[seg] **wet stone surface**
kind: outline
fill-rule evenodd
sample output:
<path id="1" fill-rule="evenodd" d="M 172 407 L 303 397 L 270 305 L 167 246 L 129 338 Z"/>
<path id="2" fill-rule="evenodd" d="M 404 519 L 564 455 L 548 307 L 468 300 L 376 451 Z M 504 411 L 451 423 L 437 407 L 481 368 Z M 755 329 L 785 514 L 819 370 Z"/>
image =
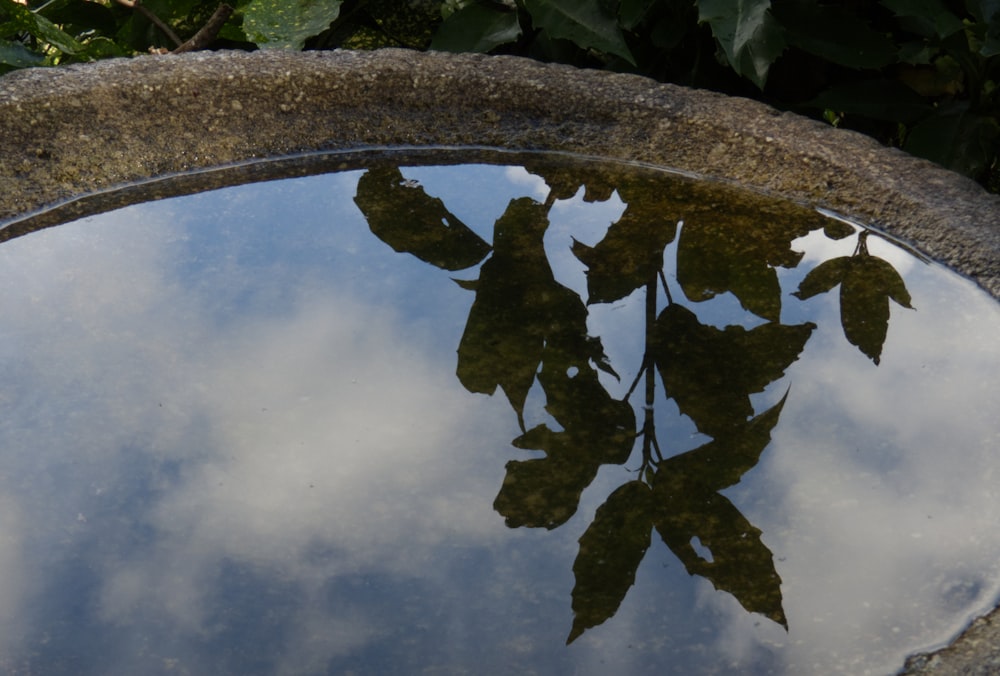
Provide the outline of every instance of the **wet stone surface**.
<path id="1" fill-rule="evenodd" d="M 5 419 L 0 428 L 1 559 L 0 649 L 6 670 L 45 673 L 469 673 L 486 663 L 541 673 L 894 673 L 909 655 L 942 645 L 995 603 L 1000 586 L 996 459 L 1000 310 L 986 292 L 879 232 L 839 215 L 665 172 L 550 155 L 490 155 L 475 162 L 384 154 L 318 157 L 295 177 L 134 204 L 120 196 L 61 226 L 58 215 L 22 224 L 0 245 Z"/>

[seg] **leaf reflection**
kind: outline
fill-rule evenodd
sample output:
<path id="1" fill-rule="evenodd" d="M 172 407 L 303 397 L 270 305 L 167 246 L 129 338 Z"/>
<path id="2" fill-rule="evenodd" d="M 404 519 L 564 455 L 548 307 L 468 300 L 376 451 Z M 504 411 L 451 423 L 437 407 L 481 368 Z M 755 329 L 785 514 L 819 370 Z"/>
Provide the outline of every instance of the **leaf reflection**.
<path id="1" fill-rule="evenodd" d="M 480 262 L 490 250 L 490 246 L 458 219 L 448 211 L 441 199 L 428 196 L 421 186 L 405 181 L 398 167 L 387 166 L 369 170 L 359 179 L 355 202 L 364 215 L 373 234 L 399 252 L 407 252 L 437 267 L 448 270 L 458 270 L 468 268 Z"/>
<path id="2" fill-rule="evenodd" d="M 887 335 L 890 315 L 889 298 L 905 308 L 912 309 L 910 295 L 901 276 L 886 260 L 872 255 L 868 252 L 867 243 L 868 231 L 862 231 L 854 254 L 825 261 L 809 272 L 793 295 L 804 300 L 828 291 L 840 284 L 840 297 L 841 323 L 846 339 L 878 365 Z"/>
<path id="3" fill-rule="evenodd" d="M 458 282 L 475 295 L 458 348 L 457 377 L 469 392 L 492 394 L 500 387 L 516 414 L 522 433 L 511 442 L 515 448 L 543 452 L 543 457 L 510 460 L 493 506 L 509 527 L 558 528 L 577 514 L 582 492 L 593 483 L 602 464 L 624 465 L 640 454 L 639 467 L 606 498 L 579 539 L 572 599 L 574 617 L 567 643 L 614 616 L 631 587 L 655 533 L 691 574 L 703 577 L 746 608 L 788 629 L 774 557 L 760 532 L 721 491 L 737 483 L 756 466 L 769 443 L 790 392 L 758 414 L 750 396 L 765 393 L 799 357 L 816 327 L 815 323 L 781 324 L 782 291 L 777 267 L 798 267 L 804 255 L 792 249 L 792 241 L 817 230 L 834 240 L 851 235 L 855 229 L 798 206 L 777 207 L 747 195 L 720 203 L 719 194 L 690 181 L 626 169 L 536 162 L 526 168 L 544 178 L 551 191 L 545 204 L 526 197 L 512 199 L 493 227 L 492 250 L 434 198 L 406 183 L 398 167 L 372 169 L 359 180 L 357 201 L 374 233 L 392 246 L 448 271 L 481 263 L 477 280 Z M 868 254 L 863 231 L 855 255 L 826 261 L 807 273 L 795 296 L 803 300 L 841 285 L 841 319 L 846 337 L 878 364 L 889 320 L 888 299 L 910 308 L 910 298 L 900 275 L 885 261 Z M 555 279 L 543 242 L 554 203 L 577 195 L 583 185 L 585 201 L 604 201 L 616 192 L 627 208 L 594 245 L 573 240 L 572 252 L 586 267 L 588 302 Z M 619 301 L 641 289 L 645 295 L 644 357 L 626 396 L 616 399 L 605 386 L 616 373 L 599 338 L 588 333 L 589 306 Z M 765 322 L 752 328 L 710 325 L 669 293 L 666 273 L 670 264 L 685 297 L 694 304 L 728 293 Z M 691 449 L 686 438 L 657 440 L 656 408 L 669 398 L 709 441 Z M 550 421 L 525 428 L 529 391 L 536 387 Z M 637 430 L 635 406 L 643 406 L 643 428 Z M 695 541 L 708 550 L 704 557 L 696 550 Z M 631 400 L 638 389 L 643 401 Z"/>
<path id="4" fill-rule="evenodd" d="M 781 580 L 773 564 L 773 555 L 760 539 L 761 531 L 752 525 L 729 500 L 718 492 L 740 481 L 743 475 L 757 464 L 764 449 L 769 444 L 771 431 L 776 424 L 787 397 L 787 392 L 781 401 L 766 412 L 697 449 L 660 461 L 652 482 L 652 493 L 656 511 L 654 519 L 656 529 L 663 541 L 682 562 L 689 574 L 702 576 L 712 582 L 716 589 L 732 594 L 747 611 L 760 613 L 787 628 L 780 588 Z M 709 562 L 698 555 L 690 543 L 695 536 L 711 553 L 713 559 Z"/>
<path id="5" fill-rule="evenodd" d="M 781 309 L 781 290 L 776 267 L 795 268 L 801 260 L 802 253 L 793 251 L 791 241 L 825 225 L 823 217 L 813 212 L 799 213 L 793 218 L 783 217 L 758 208 L 748 208 L 740 204 L 714 203 L 710 211 L 683 216 L 684 223 L 678 246 L 677 263 L 677 276 L 686 297 L 694 302 L 702 302 L 728 292 L 733 294 L 745 309 L 762 318 L 774 322 L 779 321 Z"/>
<path id="6" fill-rule="evenodd" d="M 654 343 L 650 347 L 665 388 L 683 413 L 689 416 L 701 432 L 713 437 L 726 434 L 746 421 L 753 413 L 749 395 L 763 391 L 766 386 L 781 377 L 788 366 L 797 359 L 815 326 L 812 322 L 793 326 L 769 323 L 747 330 L 740 326 L 731 326 L 721 329 L 701 324 L 693 312 L 677 304 L 672 304 L 663 310 L 656 321 Z"/>

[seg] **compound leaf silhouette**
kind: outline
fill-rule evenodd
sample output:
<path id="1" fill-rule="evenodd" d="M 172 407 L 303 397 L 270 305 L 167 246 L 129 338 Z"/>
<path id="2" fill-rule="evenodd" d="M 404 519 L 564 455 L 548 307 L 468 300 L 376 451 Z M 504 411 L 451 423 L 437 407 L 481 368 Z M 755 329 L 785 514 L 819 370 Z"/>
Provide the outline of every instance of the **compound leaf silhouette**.
<path id="1" fill-rule="evenodd" d="M 887 334 L 890 315 L 889 299 L 904 307 L 912 310 L 912 299 L 901 276 L 888 261 L 868 253 L 866 242 L 867 232 L 861 232 L 858 248 L 854 255 L 839 257 L 825 261 L 809 272 L 793 295 L 804 300 L 828 291 L 839 284 L 841 323 L 846 338 L 877 365 L 880 361 L 881 354 Z"/>
<path id="2" fill-rule="evenodd" d="M 890 297 L 903 307 L 912 309 L 910 297 L 898 272 L 885 260 L 874 256 L 864 255 L 852 258 L 852 264 L 841 285 L 841 320 L 845 335 L 849 342 L 855 345 L 877 365 L 880 361 L 881 353 L 887 334 L 890 315 L 889 301 Z"/>

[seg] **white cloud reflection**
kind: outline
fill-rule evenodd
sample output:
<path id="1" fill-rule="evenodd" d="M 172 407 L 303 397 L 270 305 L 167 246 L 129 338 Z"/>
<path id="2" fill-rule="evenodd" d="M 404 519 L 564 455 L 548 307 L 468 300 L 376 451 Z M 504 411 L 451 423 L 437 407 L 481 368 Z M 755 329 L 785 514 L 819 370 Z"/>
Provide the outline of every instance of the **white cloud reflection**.
<path id="1" fill-rule="evenodd" d="M 226 562 L 293 582 L 308 596 L 321 593 L 330 576 L 365 573 L 429 579 L 433 586 L 448 586 L 447 571 L 433 564 L 442 548 L 478 546 L 506 530 L 484 497 L 495 493 L 502 477 L 502 457 L 484 457 L 481 448 L 491 440 L 502 448 L 514 434 L 512 415 L 502 402 L 463 394 L 454 379 L 454 350 L 434 345 L 440 338 L 404 321 L 391 309 L 362 304 L 326 286 L 305 283 L 277 316 L 254 315 L 217 326 L 215 298 L 194 295 L 173 276 L 163 232 L 177 232 L 171 212 L 161 209 L 140 224 L 134 211 L 105 215 L 101 226 L 67 226 L 7 245 L 4 273 L 23 279 L 22 292 L 4 308 L 7 335 L 21 339 L 8 404 L 20 406 L 4 430 L 4 475 L 52 485 L 44 496 L 7 497 L 2 535 L 8 545 L 2 557 L 1 620 L 36 618 L 24 586 L 20 514 L 32 513 L 35 548 L 53 548 L 67 528 L 80 540 L 111 525 L 102 503 L 128 500 L 129 482 L 148 480 L 126 469 L 138 461 L 153 471 L 151 496 L 121 505 L 153 538 L 148 544 L 94 555 L 99 619 L 116 626 L 165 620 L 188 641 L 211 630 L 213 589 Z M 290 621 L 298 627 L 287 673 L 303 673 L 384 633 L 378 618 L 364 619 L 364 607 L 338 617 L 321 603 L 307 603 Z M 83 471 L 56 477 L 51 464 L 84 464 Z M 241 271 L 227 280 L 237 286 L 246 282 Z"/>
<path id="2" fill-rule="evenodd" d="M 356 177 L 337 176 L 280 186 L 281 198 L 311 205 L 270 247 L 290 247 L 262 255 L 251 240 L 269 232 L 284 208 L 268 186 L 252 186 L 217 209 L 194 205 L 204 220 L 184 222 L 162 202 L 13 240 L 0 247 L 0 280 L 10 291 L 0 299 L 4 419 L 0 431 L 0 664 L 22 665 L 51 649 L 90 651 L 93 673 L 217 672 L 250 664 L 272 673 L 322 673 L 336 665 L 375 672 L 402 659 L 451 674 L 491 664 L 546 673 L 639 673 L 690 672 L 699 663 L 730 670 L 769 669 L 779 673 L 888 673 L 900 667 L 904 654 L 943 641 L 996 599 L 1000 577 L 1000 509 L 994 489 L 998 355 L 993 343 L 1000 327 L 995 303 L 982 296 L 966 305 L 951 300 L 961 281 L 944 283 L 922 264 L 909 270 L 916 312 L 895 307 L 882 362 L 877 368 L 842 336 L 834 293 L 810 300 L 802 307 L 828 310 L 800 359 L 764 399 L 792 385 L 773 443 L 742 483 L 725 492 L 755 526 L 776 558 L 790 631 L 743 610 L 734 598 L 689 575 L 655 535 L 632 589 L 616 616 L 567 646 L 575 543 L 608 493 L 634 474 L 605 467 L 568 524 L 553 532 L 509 530 L 491 507 L 508 459 L 528 457 L 508 444 L 518 432 L 506 401 L 464 393 L 453 374 L 463 309 L 452 309 L 452 298 L 472 299 L 446 279 L 405 300 L 369 289 L 348 264 L 363 260 L 391 290 L 412 289 L 425 266 L 374 241 L 344 195 Z M 586 205 L 580 197 L 558 204 L 546 242 L 557 279 L 585 294 L 581 268 L 567 251 L 571 234 L 591 244 L 624 207 L 619 201 Z M 510 184 L 498 190 L 493 168 L 489 204 L 466 197 L 454 209 L 484 236 L 512 195 L 543 195 L 537 177 L 505 172 Z M 591 328 L 618 332 L 605 342 L 615 363 L 635 345 L 636 304 L 624 303 L 596 312 Z M 424 169 L 420 181 L 451 208 L 462 182 Z M 814 235 L 796 242 L 810 260 L 853 247 Z M 216 654 L 238 637 L 248 654 L 228 663 Z M 191 239 L 235 229 L 200 253 Z M 285 254 L 300 265 L 279 267 L 268 259 Z M 211 223 L 208 213 L 227 212 L 230 225 Z M 435 324 L 458 330 L 443 339 Z M 912 265 L 887 253 L 898 269 Z"/>

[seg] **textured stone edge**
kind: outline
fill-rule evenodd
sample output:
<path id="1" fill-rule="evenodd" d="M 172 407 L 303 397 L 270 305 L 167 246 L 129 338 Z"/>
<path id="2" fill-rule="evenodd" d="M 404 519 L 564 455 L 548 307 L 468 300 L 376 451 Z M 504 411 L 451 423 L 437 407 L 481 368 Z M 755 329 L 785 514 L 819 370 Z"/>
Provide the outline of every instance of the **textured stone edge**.
<path id="1" fill-rule="evenodd" d="M 989 195 L 972 181 L 863 137 L 750 101 L 658 83 L 640 77 L 576 69 L 513 58 L 385 50 L 374 52 L 225 52 L 143 57 L 61 68 L 24 70 L 0 78 L 0 225 L 79 197 L 163 176 L 309 152 L 399 146 L 476 146 L 515 150 L 556 150 L 659 165 L 829 209 L 889 232 L 972 279 L 1000 299 L 1000 197 Z M 989 645 L 998 646 L 996 625 L 989 615 L 944 652 L 911 660 L 912 673 L 947 673 L 950 657 L 960 652 L 969 663 L 989 664 Z M 967 639 L 982 626 L 994 627 L 993 640 Z"/>
<path id="2" fill-rule="evenodd" d="M 636 76 L 589 71 L 513 58 L 385 50 L 373 52 L 220 52 L 114 60 L 59 69 L 33 69 L 0 76 L 0 222 L 85 194 L 159 176 L 301 152 L 381 146 L 471 145 L 513 149 L 552 149 L 655 164 L 745 186 L 833 210 L 888 231 L 971 278 L 1000 299 L 1000 200 L 969 180 L 866 138 L 747 100 L 658 83 Z"/>

